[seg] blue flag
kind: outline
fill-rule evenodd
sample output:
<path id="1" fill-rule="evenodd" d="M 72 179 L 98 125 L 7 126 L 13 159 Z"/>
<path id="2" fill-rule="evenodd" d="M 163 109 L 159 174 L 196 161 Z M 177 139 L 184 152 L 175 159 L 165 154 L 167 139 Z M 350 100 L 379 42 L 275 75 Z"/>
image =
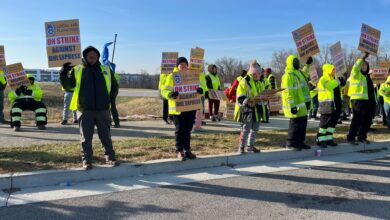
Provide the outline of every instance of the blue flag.
<path id="1" fill-rule="evenodd" d="M 109 42 L 104 45 L 102 59 L 102 63 L 105 65 L 109 65 L 114 73 L 115 73 L 116 64 L 115 66 L 115 64 L 110 62 L 109 59 L 109 51 L 108 47 L 112 44 L 113 44 L 113 42 Z"/>

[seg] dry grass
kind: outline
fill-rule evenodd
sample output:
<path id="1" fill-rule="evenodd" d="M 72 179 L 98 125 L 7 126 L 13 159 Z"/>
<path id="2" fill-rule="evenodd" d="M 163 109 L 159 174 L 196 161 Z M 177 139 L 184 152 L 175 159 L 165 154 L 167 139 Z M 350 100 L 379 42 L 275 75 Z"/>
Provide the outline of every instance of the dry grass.
<path id="1" fill-rule="evenodd" d="M 80 150 L 80 145 L 77 141 L 72 143 L 58 143 L 39 145 L 33 145 L 24 147 L 6 148 L 0 149 L 0 173 L 19 172 L 37 170 L 78 167 L 81 165 Z M 114 141 L 114 145 L 118 158 L 122 162 L 140 162 L 175 157 L 174 137 L 159 137 L 157 138 L 144 138 L 117 140 Z M 192 149 L 197 155 L 218 155 L 237 152 L 239 132 L 228 132 L 230 133 L 206 134 L 193 134 L 191 143 Z M 263 150 L 282 148 L 285 142 L 287 135 L 287 130 L 279 130 L 277 131 L 261 131 L 257 136 L 255 144 Z M 387 127 L 376 126 L 377 132 L 369 134 L 369 140 L 382 140 L 389 139 Z M 104 164 L 102 147 L 100 143 L 94 141 L 94 163 L 99 164 Z M 340 143 L 345 142 L 346 134 L 348 130 L 349 126 L 339 126 L 335 136 L 336 142 Z M 315 145 L 315 137 L 318 129 L 308 129 L 306 144 Z"/>
<path id="2" fill-rule="evenodd" d="M 145 116 L 149 115 L 162 116 L 162 101 L 157 98 L 146 98 L 124 97 L 117 97 L 117 105 L 118 111 L 121 117 L 136 115 L 141 115 Z M 48 123 L 58 123 L 62 120 L 63 102 L 63 92 L 59 83 L 39 83 L 44 93 L 42 101 L 44 102 L 48 109 Z M 23 119 L 23 123 L 30 124 L 34 123 L 35 118 L 34 113 L 30 111 L 27 111 L 22 113 Z M 5 113 L 10 111 L 9 102 L 6 97 L 4 111 Z M 5 91 L 5 96 L 7 96 L 9 90 L 9 86 Z M 6 118 L 9 119 L 9 114 L 5 114 Z"/>

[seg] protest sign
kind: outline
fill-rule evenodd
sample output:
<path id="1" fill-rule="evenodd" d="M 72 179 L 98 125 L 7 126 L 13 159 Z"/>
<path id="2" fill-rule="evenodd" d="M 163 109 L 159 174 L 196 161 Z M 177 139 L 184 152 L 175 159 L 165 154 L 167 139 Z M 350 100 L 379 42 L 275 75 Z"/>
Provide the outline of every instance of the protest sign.
<path id="1" fill-rule="evenodd" d="M 178 52 L 162 52 L 162 58 L 161 69 L 161 73 L 165 73 L 169 74 L 170 73 L 174 71 L 172 70 L 176 67 L 176 63 L 178 56 Z"/>
<path id="2" fill-rule="evenodd" d="M 376 56 L 378 52 L 379 44 L 380 37 L 381 33 L 380 31 L 365 24 L 362 24 L 361 33 L 358 49 L 359 50 L 363 52 L 366 52 L 372 55 Z"/>
<path id="3" fill-rule="evenodd" d="M 298 51 L 298 55 L 304 63 L 308 58 L 317 54 L 320 52 L 318 44 L 314 34 L 314 31 L 311 23 L 309 23 L 305 25 L 298 29 L 293 31 L 292 34 Z"/>
<path id="4" fill-rule="evenodd" d="M 218 100 L 222 100 L 226 101 L 227 99 L 226 95 L 225 95 L 224 91 L 215 90 L 209 89 L 208 91 L 208 95 L 209 99 Z"/>
<path id="5" fill-rule="evenodd" d="M 387 76 L 388 78 L 388 73 L 390 66 L 390 61 L 379 61 L 377 67 L 372 71 L 371 78 L 374 84 L 380 84 L 386 82 Z"/>
<path id="6" fill-rule="evenodd" d="M 81 49 L 80 38 L 79 19 L 73 20 L 68 20 L 48 22 L 45 23 L 46 39 L 48 62 L 48 67 L 61 67 L 65 62 L 70 62 L 74 65 L 81 64 Z"/>
<path id="7" fill-rule="evenodd" d="M 282 110 L 282 101 L 281 97 L 279 93 L 277 93 L 274 97 L 269 100 L 270 113 L 271 112 L 280 112 L 278 111 Z"/>
<path id="8" fill-rule="evenodd" d="M 226 119 L 229 120 L 234 120 L 234 119 L 235 103 L 226 102 Z"/>
<path id="9" fill-rule="evenodd" d="M 312 64 L 309 69 L 310 80 L 312 81 L 315 86 L 318 82 L 319 77 L 315 66 L 316 65 Z"/>
<path id="10" fill-rule="evenodd" d="M 3 45 L 0 45 L 0 69 L 1 69 L 6 66 L 5 54 L 4 47 Z"/>
<path id="11" fill-rule="evenodd" d="M 21 63 L 17 63 L 15 64 L 7 65 L 7 66 L 3 68 L 7 81 L 9 87 L 10 85 L 11 89 L 15 90 L 21 86 L 23 85 L 28 86 L 30 83 L 27 77 L 23 67 Z"/>
<path id="12" fill-rule="evenodd" d="M 188 70 L 184 72 L 177 72 L 173 73 L 174 81 L 174 91 L 179 92 L 179 96 L 176 100 L 176 111 L 180 112 L 184 112 L 201 109 L 202 107 L 200 96 L 196 91 L 199 86 L 199 72 L 195 70 Z"/>
<path id="13" fill-rule="evenodd" d="M 203 71 L 204 59 L 204 53 L 205 53 L 204 49 L 197 47 L 195 48 L 191 48 L 190 58 L 189 69 L 194 70 L 196 70 L 200 72 Z"/>
<path id="14" fill-rule="evenodd" d="M 330 51 L 332 62 L 335 65 L 336 73 L 337 76 L 341 76 L 345 73 L 347 72 L 347 68 L 346 63 L 344 57 L 344 53 L 343 53 L 340 41 L 338 41 L 338 42 L 331 46 L 330 47 Z"/>

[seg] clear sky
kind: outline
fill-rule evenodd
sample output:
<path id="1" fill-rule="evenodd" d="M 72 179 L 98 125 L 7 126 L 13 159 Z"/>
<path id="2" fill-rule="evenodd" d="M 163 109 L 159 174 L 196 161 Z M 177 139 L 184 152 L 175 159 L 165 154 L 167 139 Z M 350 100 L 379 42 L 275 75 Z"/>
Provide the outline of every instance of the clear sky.
<path id="1" fill-rule="evenodd" d="M 205 49 L 205 60 L 210 63 L 222 56 L 234 57 L 246 61 L 255 58 L 261 63 L 268 63 L 274 50 L 296 48 L 290 32 L 309 22 L 312 22 L 319 45 L 332 44 L 339 40 L 350 45 L 358 45 L 361 24 L 365 23 L 382 31 L 381 41 L 390 40 L 390 0 L 266 0 L 164 0 L 67 0 L 63 1 L 45 0 L 24 1 L 20 0 L 1 0 L 0 13 L 0 45 L 5 45 L 7 64 L 22 62 L 25 68 L 47 68 L 47 61 L 44 22 L 71 19 L 80 19 L 82 49 L 91 44 L 101 50 L 104 43 L 112 41 L 116 32 L 118 34 L 115 61 L 118 70 L 135 73 L 144 68 L 152 74 L 158 71 L 161 60 L 161 51 L 178 51 L 179 55 L 188 57 L 191 47 L 199 46 Z"/>

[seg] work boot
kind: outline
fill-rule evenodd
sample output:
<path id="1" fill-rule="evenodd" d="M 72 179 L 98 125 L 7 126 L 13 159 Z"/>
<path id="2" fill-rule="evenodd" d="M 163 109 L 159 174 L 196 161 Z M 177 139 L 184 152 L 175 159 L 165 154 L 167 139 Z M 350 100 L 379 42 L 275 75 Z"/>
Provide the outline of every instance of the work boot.
<path id="1" fill-rule="evenodd" d="M 20 131 L 20 126 L 14 126 L 14 131 Z"/>
<path id="2" fill-rule="evenodd" d="M 61 125 L 66 125 L 67 124 L 67 120 L 63 120 L 61 123 Z"/>
<path id="3" fill-rule="evenodd" d="M 196 159 L 197 158 L 195 154 L 194 154 L 190 151 L 186 151 L 185 153 L 185 157 L 191 160 L 194 159 Z"/>
<path id="4" fill-rule="evenodd" d="M 245 151 L 244 147 L 241 147 L 240 145 L 238 152 L 240 154 L 244 154 L 245 152 Z"/>
<path id="5" fill-rule="evenodd" d="M 78 124 L 78 120 L 77 119 L 73 121 L 74 124 Z"/>
<path id="6" fill-rule="evenodd" d="M 46 129 L 45 125 L 37 125 L 37 128 L 40 130 L 45 130 Z"/>
<path id="7" fill-rule="evenodd" d="M 88 170 L 92 169 L 92 163 L 88 161 L 83 161 L 82 166 L 84 169 L 84 170 Z"/>
<path id="8" fill-rule="evenodd" d="M 307 149 L 305 150 L 310 149 L 311 149 L 311 146 L 308 145 L 304 143 L 302 143 L 300 147 L 303 149 Z"/>
<path id="9" fill-rule="evenodd" d="M 183 151 L 178 151 L 177 153 L 177 157 L 179 160 L 180 161 L 185 161 L 186 159 L 185 155 Z"/>
<path id="10" fill-rule="evenodd" d="M 215 116 L 212 116 L 211 119 L 214 123 L 216 120 Z"/>
<path id="11" fill-rule="evenodd" d="M 338 144 L 332 140 L 328 141 L 325 143 L 330 146 L 334 147 L 338 146 Z"/>
<path id="12" fill-rule="evenodd" d="M 321 148 L 327 148 L 327 144 L 323 141 L 319 141 L 321 142 L 317 142 L 317 146 L 319 146 Z"/>
<path id="13" fill-rule="evenodd" d="M 120 128 L 120 126 L 119 122 L 114 124 L 114 128 Z"/>
<path id="14" fill-rule="evenodd" d="M 259 153 L 261 151 L 253 146 L 248 146 L 247 148 L 247 152 Z"/>
<path id="15" fill-rule="evenodd" d="M 114 158 L 115 159 L 110 159 L 108 155 L 105 155 L 106 165 L 110 166 L 111 167 L 119 166 L 119 162 Z"/>

